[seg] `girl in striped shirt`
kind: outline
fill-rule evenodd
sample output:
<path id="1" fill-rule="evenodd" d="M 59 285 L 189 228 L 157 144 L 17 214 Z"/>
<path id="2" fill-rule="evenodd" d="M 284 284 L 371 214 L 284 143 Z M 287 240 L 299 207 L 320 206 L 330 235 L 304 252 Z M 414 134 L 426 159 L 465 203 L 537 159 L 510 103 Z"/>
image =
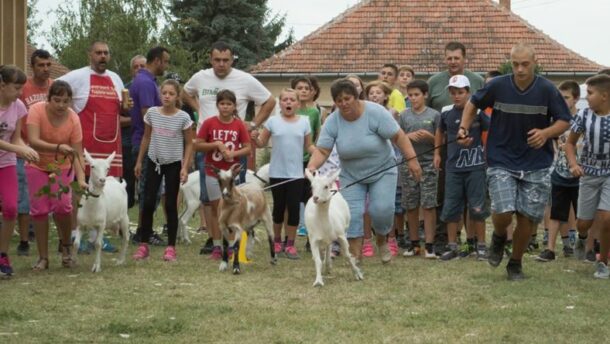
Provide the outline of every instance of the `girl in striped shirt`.
<path id="1" fill-rule="evenodd" d="M 177 197 L 180 183 L 184 184 L 188 177 L 188 166 L 191 159 L 193 135 L 191 128 L 193 123 L 188 114 L 180 109 L 180 86 L 177 81 L 169 79 L 162 83 L 160 91 L 162 106 L 149 108 L 144 117 L 145 130 L 134 171 L 136 177 L 140 178 L 142 170 L 142 161 L 146 152 L 149 166 L 155 168 L 148 168 L 146 172 L 147 187 L 144 193 L 144 203 L 142 219 L 142 238 L 141 243 L 133 257 L 136 260 L 142 260 L 149 256 L 148 242 L 152 233 L 153 217 L 158 189 L 164 177 L 166 197 L 165 206 L 168 224 L 168 245 L 162 258 L 167 261 L 176 261 L 175 244 L 176 240 L 178 219 L 177 208 Z"/>

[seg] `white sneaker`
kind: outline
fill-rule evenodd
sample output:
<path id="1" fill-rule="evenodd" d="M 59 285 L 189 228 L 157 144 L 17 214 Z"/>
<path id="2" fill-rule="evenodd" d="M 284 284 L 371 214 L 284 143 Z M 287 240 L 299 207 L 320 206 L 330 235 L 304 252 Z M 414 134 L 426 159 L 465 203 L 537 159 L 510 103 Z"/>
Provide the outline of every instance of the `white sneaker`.
<path id="1" fill-rule="evenodd" d="M 392 258 L 392 255 L 387 242 L 385 243 L 379 247 L 379 251 L 382 263 L 385 264 L 390 262 Z"/>
<path id="2" fill-rule="evenodd" d="M 607 265 L 601 261 L 597 261 L 599 262 L 596 262 L 596 272 L 594 273 L 594 277 L 600 279 L 608 279 L 610 276 L 610 272 Z"/>
<path id="3" fill-rule="evenodd" d="M 424 248 L 425 254 L 424 258 L 425 257 L 427 259 L 437 259 L 437 257 L 433 250 L 429 251 L 425 249 Z"/>

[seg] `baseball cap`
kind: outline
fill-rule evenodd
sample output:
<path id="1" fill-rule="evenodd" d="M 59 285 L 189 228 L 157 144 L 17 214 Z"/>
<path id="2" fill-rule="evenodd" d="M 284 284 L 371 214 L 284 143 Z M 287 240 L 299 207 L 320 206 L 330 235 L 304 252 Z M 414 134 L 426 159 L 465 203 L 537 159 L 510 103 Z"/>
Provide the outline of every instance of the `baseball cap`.
<path id="1" fill-rule="evenodd" d="M 450 87 L 461 88 L 470 87 L 470 83 L 468 78 L 466 76 L 462 75 L 455 75 L 450 78 L 447 88 Z"/>

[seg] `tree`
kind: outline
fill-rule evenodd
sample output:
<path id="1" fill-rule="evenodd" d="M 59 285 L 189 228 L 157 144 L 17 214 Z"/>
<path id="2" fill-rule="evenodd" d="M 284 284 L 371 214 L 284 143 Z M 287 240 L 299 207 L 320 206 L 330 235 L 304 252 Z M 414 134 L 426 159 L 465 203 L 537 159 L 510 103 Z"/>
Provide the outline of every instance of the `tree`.
<path id="1" fill-rule="evenodd" d="M 27 0 L 27 40 L 29 43 L 33 42 L 37 34 L 43 20 L 37 18 L 39 12 L 37 7 L 38 3 L 38 0 Z"/>
<path id="2" fill-rule="evenodd" d="M 71 69 L 81 68 L 89 63 L 86 52 L 90 44 L 94 41 L 99 40 L 107 42 L 111 51 L 112 59 L 108 68 L 116 72 L 125 80 L 129 80 L 129 63 L 132 57 L 138 54 L 144 54 L 152 47 L 158 43 L 159 28 L 161 23 L 168 17 L 164 5 L 165 0 L 78 0 L 76 7 L 73 0 L 65 0 L 54 13 L 57 17 L 56 24 L 51 28 L 50 37 L 50 44 L 56 52 L 59 62 Z"/>
<path id="3" fill-rule="evenodd" d="M 192 53 L 194 62 L 199 62 L 200 67 L 207 64 L 210 44 L 220 39 L 231 45 L 237 58 L 235 65 L 238 68 L 244 69 L 258 62 L 291 45 L 294 40 L 292 30 L 290 30 L 286 39 L 278 43 L 277 42 L 285 25 L 285 15 L 273 14 L 267 6 L 267 0 L 171 0 L 170 11 L 177 18 L 174 22 L 175 29 L 179 34 L 184 48 Z"/>

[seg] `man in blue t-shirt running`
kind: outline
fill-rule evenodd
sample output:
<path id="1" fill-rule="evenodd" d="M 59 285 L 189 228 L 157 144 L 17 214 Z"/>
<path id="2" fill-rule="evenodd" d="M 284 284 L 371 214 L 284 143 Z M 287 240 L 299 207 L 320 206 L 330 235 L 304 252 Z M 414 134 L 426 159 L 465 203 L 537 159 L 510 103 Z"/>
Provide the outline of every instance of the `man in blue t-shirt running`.
<path id="1" fill-rule="evenodd" d="M 534 49 L 526 44 L 517 44 L 512 49 L 510 54 L 513 74 L 498 77 L 489 82 L 484 88 L 475 93 L 465 107 L 458 134 L 460 144 L 469 145 L 473 139 L 468 137 L 470 127 L 475 117 L 477 109 L 493 108 L 487 144 L 487 176 L 489 193 L 491 198 L 492 219 L 494 227 L 488 261 L 493 268 L 500 264 L 503 256 L 506 239 L 506 229 L 512 220 L 513 212 L 517 217 L 517 224 L 513 237 L 513 253 L 506 267 L 509 280 L 519 280 L 524 278 L 521 261 L 530 239 L 531 234 L 542 219 L 550 190 L 550 178 L 549 169 L 553 160 L 553 150 L 550 138 L 557 137 L 569 128 L 570 112 L 557 88 L 548 80 L 535 74 L 536 60 Z"/>

